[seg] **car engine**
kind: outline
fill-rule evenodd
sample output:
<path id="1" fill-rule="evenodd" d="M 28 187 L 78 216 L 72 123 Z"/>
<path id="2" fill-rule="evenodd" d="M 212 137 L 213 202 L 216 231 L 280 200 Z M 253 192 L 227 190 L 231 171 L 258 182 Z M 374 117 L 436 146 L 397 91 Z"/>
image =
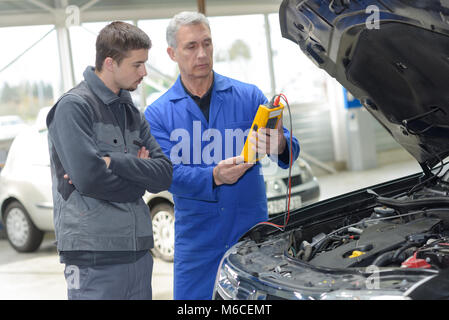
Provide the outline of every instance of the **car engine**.
<path id="1" fill-rule="evenodd" d="M 340 269 L 366 267 L 372 265 L 379 267 L 421 268 L 441 270 L 449 267 L 449 193 L 445 181 L 441 181 L 430 187 L 426 187 L 416 192 L 404 194 L 391 198 L 377 196 L 377 204 L 362 216 L 358 212 L 334 222 L 333 228 L 329 228 L 329 224 L 324 227 L 319 228 L 320 232 L 313 234 L 307 230 L 295 231 L 290 237 L 290 246 L 288 252 L 290 256 L 318 267 Z"/>

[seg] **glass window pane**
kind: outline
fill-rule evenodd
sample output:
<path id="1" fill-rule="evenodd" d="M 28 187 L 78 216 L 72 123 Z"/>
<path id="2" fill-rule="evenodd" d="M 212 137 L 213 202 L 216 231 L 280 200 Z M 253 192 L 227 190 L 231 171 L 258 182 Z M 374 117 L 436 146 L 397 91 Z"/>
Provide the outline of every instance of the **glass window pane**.
<path id="1" fill-rule="evenodd" d="M 234 78 L 240 81 L 251 83 L 257 85 L 267 96 L 271 93 L 268 63 L 264 21 L 263 15 L 244 15 L 242 16 L 235 16 L 213 17 L 209 18 L 214 46 L 214 53 L 215 59 L 214 66 L 214 70 L 220 74 Z"/>
<path id="2" fill-rule="evenodd" d="M 80 26 L 74 26 L 70 27 L 70 35 L 74 68 L 75 78 L 75 82 L 78 83 L 84 80 L 83 73 L 87 66 L 95 66 L 95 51 L 96 53 L 95 45 L 96 39 L 99 32 L 102 28 L 108 24 L 107 22 L 99 22 L 97 23 L 84 23 Z"/>
<path id="3" fill-rule="evenodd" d="M 167 53 L 166 28 L 168 26 L 170 19 L 155 19 L 151 20 L 140 20 L 137 26 L 147 33 L 152 42 L 152 47 L 149 52 L 149 57 L 147 65 L 147 72 L 148 74 L 141 85 L 142 87 L 142 91 L 146 99 L 144 104 L 148 105 L 155 101 L 155 100 L 169 88 L 170 88 L 175 81 L 179 73 L 177 65 L 174 61 L 171 60 Z"/>
<path id="4" fill-rule="evenodd" d="M 270 14 L 269 18 L 271 33 L 275 75 L 277 90 L 286 94 L 290 103 L 322 102 L 327 100 L 326 87 L 326 80 L 327 74 L 316 66 L 300 49 L 298 45 L 287 39 L 283 38 L 281 34 L 278 14 Z"/>
<path id="5" fill-rule="evenodd" d="M 0 115 L 17 114 L 27 121 L 32 121 L 36 116 L 41 107 L 52 105 L 54 101 L 54 92 L 57 92 L 61 84 L 59 60 L 56 33 L 53 26 L 44 25 L 46 26 L 33 26 L 0 28 L 0 38 L 4 44 L 9 44 L 6 50 L 0 50 Z"/>

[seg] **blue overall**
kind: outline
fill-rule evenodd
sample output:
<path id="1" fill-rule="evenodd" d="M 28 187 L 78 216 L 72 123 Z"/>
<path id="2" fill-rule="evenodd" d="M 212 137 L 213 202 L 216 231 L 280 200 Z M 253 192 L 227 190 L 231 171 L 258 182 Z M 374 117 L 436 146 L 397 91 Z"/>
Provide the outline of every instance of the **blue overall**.
<path id="1" fill-rule="evenodd" d="M 211 299 L 217 271 L 221 259 L 226 251 L 247 231 L 257 223 L 267 220 L 267 205 L 265 184 L 259 163 L 255 164 L 234 184 L 213 186 L 213 169 L 219 161 L 241 154 L 243 147 L 242 133 L 248 133 L 259 105 L 267 102 L 266 98 L 256 86 L 240 82 L 214 73 L 214 82 L 211 98 L 209 118 L 208 123 L 201 110 L 184 90 L 179 77 L 173 86 L 162 96 L 145 110 L 145 116 L 150 125 L 151 134 L 155 137 L 165 154 L 170 157 L 173 163 L 173 180 L 169 190 L 173 195 L 175 207 L 174 299 Z M 299 142 L 293 137 L 292 145 L 294 161 L 299 153 Z M 289 146 L 289 133 L 284 127 L 284 133 Z M 287 168 L 289 164 L 278 161 L 279 166 Z"/>

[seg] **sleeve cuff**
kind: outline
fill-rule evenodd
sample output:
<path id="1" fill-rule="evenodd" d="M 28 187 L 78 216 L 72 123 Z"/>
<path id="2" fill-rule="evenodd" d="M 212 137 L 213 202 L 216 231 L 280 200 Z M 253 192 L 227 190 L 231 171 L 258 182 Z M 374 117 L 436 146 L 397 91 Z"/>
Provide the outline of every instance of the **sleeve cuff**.
<path id="1" fill-rule="evenodd" d="M 284 150 L 281 155 L 280 153 L 278 156 L 279 161 L 283 162 L 283 163 L 288 165 L 289 163 L 290 152 L 289 147 L 288 139 L 287 139 L 285 148 L 284 149 Z"/>

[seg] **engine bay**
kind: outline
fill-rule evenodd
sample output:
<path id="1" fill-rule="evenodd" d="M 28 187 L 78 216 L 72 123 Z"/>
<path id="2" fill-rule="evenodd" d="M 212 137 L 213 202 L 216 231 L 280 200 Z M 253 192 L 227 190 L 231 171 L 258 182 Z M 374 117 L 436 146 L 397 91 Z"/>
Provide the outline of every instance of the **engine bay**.
<path id="1" fill-rule="evenodd" d="M 288 255 L 317 267 L 339 269 L 368 267 L 372 265 L 379 267 L 419 268 L 439 270 L 449 268 L 449 184 L 442 179 L 438 179 L 432 186 L 424 187 L 418 191 L 408 192 L 391 197 L 385 197 L 377 196 L 376 205 L 363 212 L 355 212 L 331 221 L 292 232 L 290 236 Z"/>

